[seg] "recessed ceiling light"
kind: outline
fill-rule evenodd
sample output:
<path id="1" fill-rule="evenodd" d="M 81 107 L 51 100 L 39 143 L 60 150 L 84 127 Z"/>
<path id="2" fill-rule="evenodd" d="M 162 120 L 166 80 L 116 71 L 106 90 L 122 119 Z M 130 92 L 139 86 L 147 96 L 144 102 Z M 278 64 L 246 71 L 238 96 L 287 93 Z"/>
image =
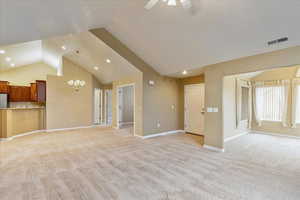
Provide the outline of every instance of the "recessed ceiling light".
<path id="1" fill-rule="evenodd" d="M 110 59 L 106 59 L 107 64 L 108 63 L 111 63 L 111 60 Z"/>
<path id="2" fill-rule="evenodd" d="M 10 63 L 11 59 L 10 57 L 6 57 L 5 59 L 8 63 L 9 61 Z"/>
<path id="3" fill-rule="evenodd" d="M 4 50 L 0 50 L 0 54 L 5 54 L 7 52 Z"/>
<path id="4" fill-rule="evenodd" d="M 15 67 L 15 64 L 13 63 L 10 64 L 11 67 Z"/>
<path id="5" fill-rule="evenodd" d="M 184 75 L 188 74 L 187 73 L 187 71 L 185 70 L 181 73 Z"/>
<path id="6" fill-rule="evenodd" d="M 64 50 L 68 49 L 65 47 L 67 46 L 65 46 L 60 47 Z"/>
<path id="7" fill-rule="evenodd" d="M 95 70 L 99 70 L 99 67 L 95 66 L 94 69 Z"/>

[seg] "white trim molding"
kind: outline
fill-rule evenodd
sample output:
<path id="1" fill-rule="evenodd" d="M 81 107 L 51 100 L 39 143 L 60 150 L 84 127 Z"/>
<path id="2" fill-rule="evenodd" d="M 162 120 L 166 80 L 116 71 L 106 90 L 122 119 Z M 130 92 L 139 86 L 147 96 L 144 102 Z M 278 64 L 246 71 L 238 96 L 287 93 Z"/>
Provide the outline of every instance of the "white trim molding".
<path id="1" fill-rule="evenodd" d="M 37 130 L 35 131 L 28 132 L 26 133 L 20 134 L 13 136 L 12 136 L 8 138 L 0 138 L 0 141 L 9 141 L 19 137 L 27 136 L 32 134 L 45 132 L 45 130 Z"/>
<path id="2" fill-rule="evenodd" d="M 71 130 L 84 129 L 98 127 L 110 127 L 104 124 L 102 125 L 94 125 L 88 126 L 72 127 L 68 128 L 52 129 L 47 129 L 46 132 L 51 132 L 66 131 Z"/>
<path id="3" fill-rule="evenodd" d="M 120 126 L 127 125 L 134 125 L 134 122 L 120 122 L 120 124 L 119 122 Z"/>
<path id="4" fill-rule="evenodd" d="M 101 125 L 84 126 L 80 127 L 64 128 L 58 129 L 38 130 L 25 133 L 20 134 L 7 138 L 0 138 L 0 141 L 8 141 L 12 140 L 16 138 L 25 136 L 37 133 L 48 133 L 61 131 L 74 130 L 90 128 L 99 127 L 112 127 L 110 126 L 105 125 L 107 124 L 103 124 Z"/>
<path id="5" fill-rule="evenodd" d="M 172 134 L 181 133 L 185 133 L 185 131 L 183 130 L 172 130 L 174 131 L 170 131 L 159 133 L 153 134 L 145 136 L 141 136 L 135 135 L 140 138 L 145 139 L 156 137 L 168 135 Z"/>
<path id="6" fill-rule="evenodd" d="M 209 145 L 205 145 L 204 143 L 203 148 L 213 151 L 218 152 L 225 152 L 225 151 L 224 147 L 223 149 L 215 147 Z"/>
<path id="7" fill-rule="evenodd" d="M 224 140 L 225 143 L 238 138 L 242 136 L 246 135 L 250 132 L 246 131 L 248 132 L 244 132 L 240 134 L 229 137 L 225 139 Z"/>
<path id="8" fill-rule="evenodd" d="M 252 131 L 249 133 L 259 134 L 268 135 L 280 137 L 284 137 L 296 139 L 300 139 L 300 136 L 286 135 L 278 133 L 269 132 L 259 131 Z"/>

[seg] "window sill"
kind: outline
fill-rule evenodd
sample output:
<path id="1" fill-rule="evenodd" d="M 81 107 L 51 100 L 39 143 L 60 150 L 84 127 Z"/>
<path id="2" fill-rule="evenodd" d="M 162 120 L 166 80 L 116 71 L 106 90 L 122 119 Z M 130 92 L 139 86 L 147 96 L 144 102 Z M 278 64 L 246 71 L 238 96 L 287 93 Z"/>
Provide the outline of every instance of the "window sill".
<path id="1" fill-rule="evenodd" d="M 262 120 L 262 122 L 269 122 L 278 123 L 282 123 L 282 121 L 278 121 L 266 120 Z"/>

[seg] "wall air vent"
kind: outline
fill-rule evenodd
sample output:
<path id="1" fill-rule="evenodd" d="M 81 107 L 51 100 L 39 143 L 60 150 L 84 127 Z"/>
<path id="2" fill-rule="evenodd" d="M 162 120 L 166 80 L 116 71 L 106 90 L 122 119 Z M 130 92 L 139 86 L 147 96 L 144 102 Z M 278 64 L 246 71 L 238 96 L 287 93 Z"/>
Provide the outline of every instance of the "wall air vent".
<path id="1" fill-rule="evenodd" d="M 287 42 L 288 41 L 288 37 L 285 37 L 281 38 L 274 40 L 268 42 L 269 47 L 270 46 L 278 43 Z"/>

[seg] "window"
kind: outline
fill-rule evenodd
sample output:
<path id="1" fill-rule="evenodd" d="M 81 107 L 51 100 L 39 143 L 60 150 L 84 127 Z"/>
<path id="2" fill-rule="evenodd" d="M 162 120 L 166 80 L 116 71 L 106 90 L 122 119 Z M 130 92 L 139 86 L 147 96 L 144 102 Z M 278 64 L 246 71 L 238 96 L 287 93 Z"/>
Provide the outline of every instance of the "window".
<path id="1" fill-rule="evenodd" d="M 296 123 L 299 124 L 300 122 L 300 85 L 297 85 L 296 90 L 297 90 L 296 93 L 296 103 L 295 101 L 296 105 L 296 113 L 295 111 L 296 115 Z"/>
<path id="2" fill-rule="evenodd" d="M 285 95 L 285 90 L 284 86 L 264 86 L 260 87 L 256 87 L 256 110 L 257 114 L 261 120 L 266 121 L 282 121 L 283 119 Z"/>

